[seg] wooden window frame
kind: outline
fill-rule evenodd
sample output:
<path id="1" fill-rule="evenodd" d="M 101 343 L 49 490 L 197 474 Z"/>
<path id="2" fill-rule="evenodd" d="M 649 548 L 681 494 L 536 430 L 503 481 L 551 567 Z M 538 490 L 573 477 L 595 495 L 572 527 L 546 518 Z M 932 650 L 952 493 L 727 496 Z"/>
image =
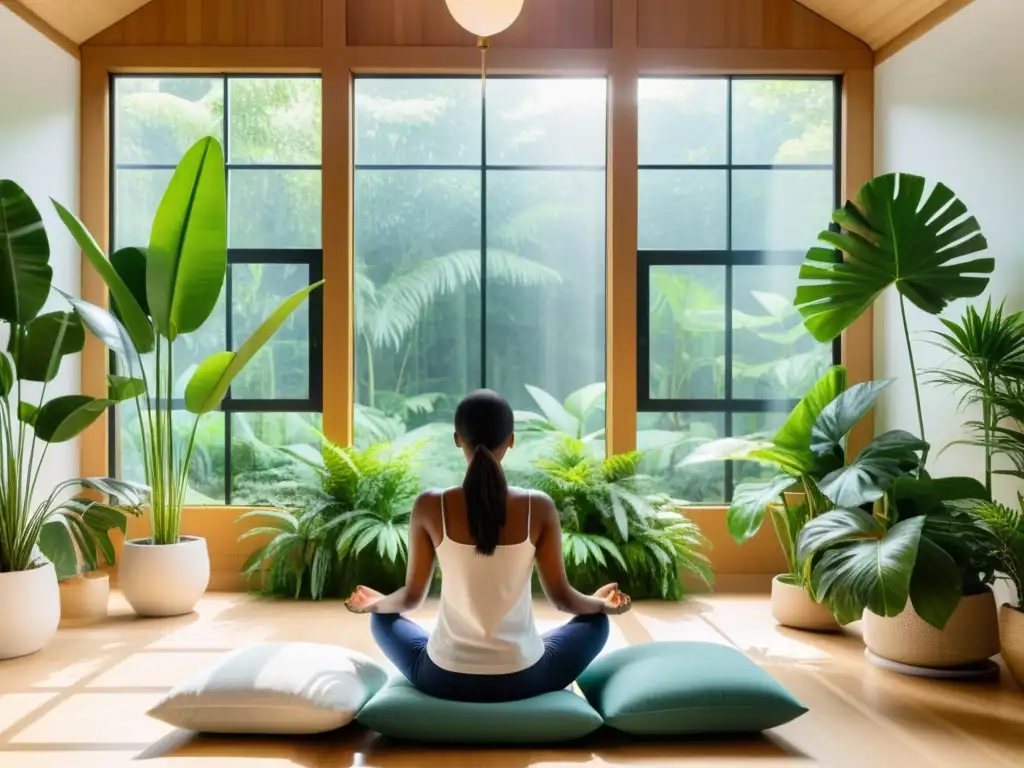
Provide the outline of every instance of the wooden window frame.
<path id="1" fill-rule="evenodd" d="M 363 73 L 472 74 L 480 72 L 480 53 L 472 47 L 347 46 L 345 0 L 323 4 L 323 46 L 317 47 L 81 46 L 81 216 L 103 248 L 109 244 L 109 111 L 111 74 L 150 73 L 318 73 L 322 76 L 323 120 L 323 323 L 333 331 L 323 338 L 324 433 L 335 442 L 352 443 L 354 390 L 352 165 L 353 75 Z M 505 49 L 497 39 L 488 54 L 488 71 L 501 74 L 602 76 L 608 78 L 606 363 L 608 452 L 617 453 L 635 448 L 637 425 L 637 209 L 638 205 L 637 84 L 643 76 L 726 75 L 830 75 L 842 77 L 841 193 L 847 200 L 873 175 L 874 91 L 873 55 L 870 49 L 638 48 L 637 41 L 638 0 L 615 0 L 612 6 L 613 46 L 605 49 Z M 785 568 L 774 541 L 737 550 L 725 530 L 723 507 L 699 507 L 689 511 L 717 547 L 712 561 L 717 572 L 755 577 L 759 589 L 767 572 Z M 843 335 L 841 356 L 852 383 L 873 378 L 873 317 L 870 309 Z M 107 418 L 102 418 L 80 438 L 80 471 L 84 476 L 106 474 L 109 454 Z M 216 536 L 235 542 L 239 531 L 233 527 L 238 508 L 205 507 L 186 511 L 185 525 L 206 517 L 197 535 Z M 107 370 L 107 353 L 95 339 L 89 338 L 81 360 L 82 392 L 103 395 Z M 107 304 L 106 287 L 83 259 L 80 295 L 91 303 Z M 214 567 L 213 588 L 236 588 L 238 581 L 236 561 L 244 553 L 226 544 L 233 557 Z M 853 451 L 866 444 L 874 432 L 870 414 L 850 435 Z M 744 578 L 726 582 L 719 575 L 719 588 L 745 588 Z M 764 566 L 750 565 L 762 557 Z"/>

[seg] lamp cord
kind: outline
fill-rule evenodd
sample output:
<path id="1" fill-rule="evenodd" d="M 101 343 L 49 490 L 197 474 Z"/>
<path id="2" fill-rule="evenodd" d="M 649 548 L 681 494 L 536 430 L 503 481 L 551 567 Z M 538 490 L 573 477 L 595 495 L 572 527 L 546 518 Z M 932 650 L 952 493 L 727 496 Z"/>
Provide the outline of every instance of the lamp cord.
<path id="1" fill-rule="evenodd" d="M 487 51 L 489 48 L 489 38 L 485 37 L 478 37 L 477 46 L 481 52 L 481 70 L 482 92 L 483 98 L 486 99 L 486 73 L 487 69 L 486 65 L 487 61 Z"/>

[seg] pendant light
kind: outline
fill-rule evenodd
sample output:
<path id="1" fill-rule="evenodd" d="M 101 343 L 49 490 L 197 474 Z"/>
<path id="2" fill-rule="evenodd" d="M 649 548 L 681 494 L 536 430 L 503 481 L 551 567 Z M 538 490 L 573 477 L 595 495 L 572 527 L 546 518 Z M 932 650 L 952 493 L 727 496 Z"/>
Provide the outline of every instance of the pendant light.
<path id="1" fill-rule="evenodd" d="M 478 37 L 477 45 L 481 52 L 483 88 L 486 93 L 486 51 L 489 47 L 489 38 L 505 30 L 513 24 L 520 14 L 525 0 L 446 0 L 447 7 L 454 20 L 462 27 Z"/>

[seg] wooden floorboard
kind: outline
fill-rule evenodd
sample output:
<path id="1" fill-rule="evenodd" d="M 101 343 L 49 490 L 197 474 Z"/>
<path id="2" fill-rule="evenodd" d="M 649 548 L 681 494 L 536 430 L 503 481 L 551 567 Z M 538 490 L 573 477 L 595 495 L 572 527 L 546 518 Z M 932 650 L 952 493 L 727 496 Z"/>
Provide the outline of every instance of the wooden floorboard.
<path id="1" fill-rule="evenodd" d="M 99 625 L 62 627 L 53 643 L 37 655 L 0 663 L 0 768 L 112 768 L 131 765 L 149 768 L 357 768 L 458 768 L 484 766 L 516 768 L 731 766 L 858 766 L 914 768 L 921 766 L 1019 766 L 1024 764 L 1024 698 L 1005 673 L 999 682 L 968 684 L 911 679 L 873 668 L 866 661 L 856 627 L 841 635 L 820 635 L 777 628 L 771 618 L 765 596 L 701 596 L 682 604 L 640 603 L 628 614 L 616 618 L 607 650 L 654 640 L 695 640 L 734 645 L 764 667 L 809 707 L 809 714 L 762 737 L 640 744 L 606 733 L 571 747 L 515 750 L 429 749 L 390 743 L 357 727 L 314 738 L 237 738 L 203 737 L 169 728 L 143 714 L 165 691 L 227 650 L 253 642 L 298 640 L 343 644 L 382 659 L 372 644 L 366 618 L 350 615 L 337 603 L 316 604 L 266 601 L 240 594 L 209 594 L 191 616 L 161 620 L 136 619 L 117 594 L 112 598 L 111 617 Z M 538 602 L 538 619 L 546 628 L 563 619 Z M 429 624 L 433 610 L 429 605 L 417 617 Z"/>

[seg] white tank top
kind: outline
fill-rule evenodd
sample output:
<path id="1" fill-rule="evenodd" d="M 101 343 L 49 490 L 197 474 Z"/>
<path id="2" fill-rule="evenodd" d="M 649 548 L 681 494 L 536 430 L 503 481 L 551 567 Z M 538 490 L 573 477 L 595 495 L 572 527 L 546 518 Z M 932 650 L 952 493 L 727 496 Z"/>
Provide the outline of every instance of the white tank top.
<path id="1" fill-rule="evenodd" d="M 447 538 L 443 492 L 441 498 L 442 540 L 436 551 L 442 574 L 441 598 L 436 628 L 428 640 L 427 655 L 438 667 L 454 673 L 487 675 L 510 674 L 524 670 L 538 662 L 544 654 L 544 645 L 533 617 L 531 583 L 536 549 L 530 538 L 530 511 L 532 497 L 528 495 L 527 534 L 525 541 L 511 545 L 499 545 L 491 556 L 478 555 L 474 545 L 462 544 Z"/>

